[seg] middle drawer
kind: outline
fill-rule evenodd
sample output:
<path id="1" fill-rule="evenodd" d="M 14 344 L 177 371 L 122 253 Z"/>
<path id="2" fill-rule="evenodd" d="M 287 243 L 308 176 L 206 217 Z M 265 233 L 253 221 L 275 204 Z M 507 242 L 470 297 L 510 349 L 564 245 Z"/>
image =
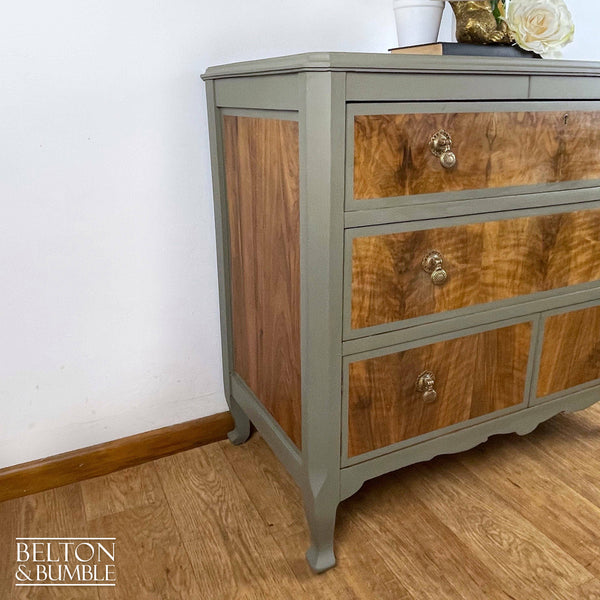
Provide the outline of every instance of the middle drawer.
<path id="1" fill-rule="evenodd" d="M 351 283 L 347 290 L 351 329 L 355 330 L 388 324 L 418 317 L 555 289 L 600 280 L 600 208 L 524 217 L 394 233 L 368 234 L 353 232 L 348 239 L 351 250 L 347 269 L 351 274 Z"/>

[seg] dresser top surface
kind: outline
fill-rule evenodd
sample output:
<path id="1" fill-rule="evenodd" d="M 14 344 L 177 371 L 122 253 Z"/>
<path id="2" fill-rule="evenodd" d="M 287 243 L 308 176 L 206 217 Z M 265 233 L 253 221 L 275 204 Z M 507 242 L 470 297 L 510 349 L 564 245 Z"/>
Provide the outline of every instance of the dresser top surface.
<path id="1" fill-rule="evenodd" d="M 594 77 L 600 76 L 600 62 L 496 57 L 406 55 L 378 53 L 310 52 L 299 54 L 234 63 L 209 67 L 201 77 L 206 80 L 233 77 L 252 76 L 264 74 L 329 71 L 401 73 L 461 73 L 500 74 L 587 76 Z"/>

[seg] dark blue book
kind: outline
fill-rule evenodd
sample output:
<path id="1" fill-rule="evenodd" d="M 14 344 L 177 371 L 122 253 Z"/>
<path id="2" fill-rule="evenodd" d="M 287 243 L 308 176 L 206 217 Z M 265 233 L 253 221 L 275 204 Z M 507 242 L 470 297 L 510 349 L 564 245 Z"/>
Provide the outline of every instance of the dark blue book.
<path id="1" fill-rule="evenodd" d="M 438 42 L 438 43 L 396 48 L 390 49 L 390 53 L 399 54 L 446 55 L 481 56 L 504 57 L 531 58 L 542 58 L 538 54 L 524 50 L 518 46 L 500 45 L 489 44 L 491 45 L 445 42 Z"/>

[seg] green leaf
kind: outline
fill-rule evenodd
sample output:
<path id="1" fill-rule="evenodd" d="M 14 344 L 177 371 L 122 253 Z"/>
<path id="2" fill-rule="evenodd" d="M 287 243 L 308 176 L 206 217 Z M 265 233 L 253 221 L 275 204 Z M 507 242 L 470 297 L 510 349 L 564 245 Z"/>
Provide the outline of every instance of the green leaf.
<path id="1" fill-rule="evenodd" d="M 492 11 L 498 23 L 500 23 L 502 19 L 503 10 L 505 4 L 504 0 L 490 0 L 491 8 L 492 6 Z"/>

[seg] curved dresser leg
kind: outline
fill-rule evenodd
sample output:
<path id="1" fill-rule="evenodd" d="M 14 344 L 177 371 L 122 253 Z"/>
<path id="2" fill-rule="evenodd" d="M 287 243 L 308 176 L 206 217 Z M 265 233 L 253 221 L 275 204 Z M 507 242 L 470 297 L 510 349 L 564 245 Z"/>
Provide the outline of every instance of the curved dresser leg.
<path id="1" fill-rule="evenodd" d="M 228 438 L 233 445 L 240 445 L 247 441 L 250 436 L 251 429 L 250 426 L 250 420 L 233 397 L 230 397 L 229 402 L 229 408 L 234 421 L 234 429 L 228 433 Z"/>
<path id="2" fill-rule="evenodd" d="M 335 566 L 336 562 L 333 546 L 336 515 L 339 498 L 328 498 L 321 495 L 315 498 L 309 490 L 304 495 L 304 505 L 311 538 L 311 544 L 306 554 L 307 561 L 315 573 L 321 573 Z"/>

